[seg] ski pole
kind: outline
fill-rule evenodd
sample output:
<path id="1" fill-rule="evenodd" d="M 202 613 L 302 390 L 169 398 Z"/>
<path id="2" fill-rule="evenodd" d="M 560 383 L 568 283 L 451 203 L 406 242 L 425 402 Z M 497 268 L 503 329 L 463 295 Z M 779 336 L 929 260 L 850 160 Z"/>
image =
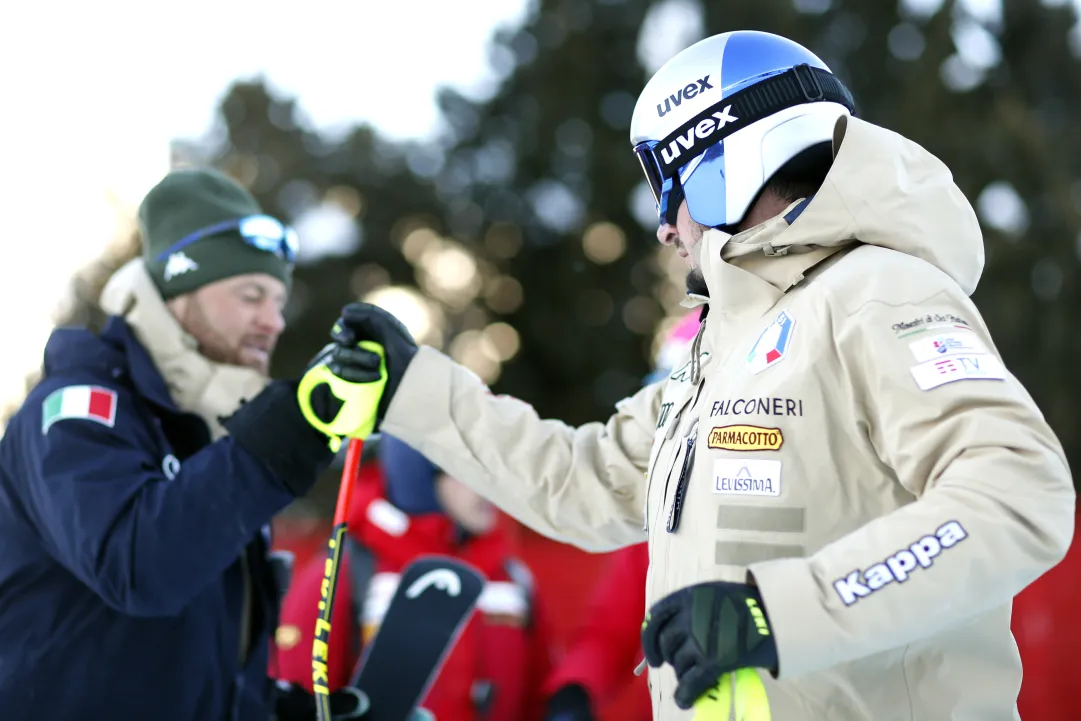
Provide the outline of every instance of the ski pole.
<path id="1" fill-rule="evenodd" d="M 771 714 L 766 691 L 758 674 L 753 669 L 746 668 L 724 674 L 715 686 L 708 691 L 695 703 L 693 721 L 771 721 Z M 647 670 L 647 661 L 643 659 L 633 672 L 637 677 Z"/>
<path id="2" fill-rule="evenodd" d="M 765 688 L 757 672 L 750 668 L 743 668 L 723 675 L 716 685 L 694 703 L 694 721 L 771 721 L 771 713 Z"/>
<path id="3" fill-rule="evenodd" d="M 312 679 L 318 721 L 331 721 L 329 680 L 327 664 L 332 612 L 339 566 L 347 528 L 348 511 L 353 488 L 356 484 L 363 445 L 363 440 L 354 438 L 349 441 L 333 519 L 333 524 L 328 543 L 328 549 L 321 586 L 318 617 L 316 623 L 312 654 Z"/>

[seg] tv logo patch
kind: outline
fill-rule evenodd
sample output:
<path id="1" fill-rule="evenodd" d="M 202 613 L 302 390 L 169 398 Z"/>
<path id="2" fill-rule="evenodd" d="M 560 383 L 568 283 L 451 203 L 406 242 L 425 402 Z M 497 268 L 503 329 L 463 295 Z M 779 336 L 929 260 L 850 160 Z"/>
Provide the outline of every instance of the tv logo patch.
<path id="1" fill-rule="evenodd" d="M 912 376 L 921 390 L 928 390 L 952 382 L 964 380 L 1005 380 L 1005 367 L 997 357 L 991 354 L 968 354 L 951 356 L 938 360 L 933 360 L 911 367 Z"/>

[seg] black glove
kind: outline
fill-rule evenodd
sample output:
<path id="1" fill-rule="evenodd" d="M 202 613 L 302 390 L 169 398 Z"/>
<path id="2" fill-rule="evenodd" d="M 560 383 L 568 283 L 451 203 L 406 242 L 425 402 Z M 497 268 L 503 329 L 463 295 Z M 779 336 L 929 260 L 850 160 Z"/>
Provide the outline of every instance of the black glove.
<path id="1" fill-rule="evenodd" d="M 323 350 L 328 353 L 324 359 L 331 371 L 336 375 L 351 382 L 370 382 L 379 379 L 379 357 L 373 353 L 357 347 L 360 341 L 373 341 L 384 347 L 387 376 L 387 382 L 377 409 L 377 419 L 382 420 L 409 364 L 418 350 L 417 344 L 403 324 L 393 315 L 379 307 L 364 303 L 352 303 L 344 307 L 332 333 L 333 343 Z"/>
<path id="2" fill-rule="evenodd" d="M 297 382 L 277 380 L 272 382 L 254 398 L 244 404 L 231 416 L 222 420 L 223 425 L 235 442 L 261 460 L 294 496 L 304 496 L 333 459 L 334 455 L 327 447 L 327 437 L 311 427 L 304 417 L 297 402 Z"/>
<path id="3" fill-rule="evenodd" d="M 723 582 L 709 582 L 688 587 L 668 595 L 652 606 L 646 616 L 641 635 L 644 653 L 650 666 L 658 667 L 667 662 L 674 667 L 678 683 L 673 699 L 681 709 L 690 709 L 698 699 L 715 685 L 723 674 L 742 668 L 763 668 L 775 672 L 778 662 L 776 646 L 761 597 L 756 588 L 746 584 Z"/>
<path id="4" fill-rule="evenodd" d="M 582 686 L 577 684 L 568 684 L 557 690 L 550 699 L 547 705 L 543 721 L 596 721 L 588 694 Z"/>
<path id="5" fill-rule="evenodd" d="M 275 709 L 275 721 L 317 721 L 317 712 L 314 695 L 302 687 L 288 682 L 278 682 Z M 330 693 L 330 703 L 332 720 L 362 719 L 369 709 L 369 703 L 366 695 L 354 688 L 348 687 Z"/>

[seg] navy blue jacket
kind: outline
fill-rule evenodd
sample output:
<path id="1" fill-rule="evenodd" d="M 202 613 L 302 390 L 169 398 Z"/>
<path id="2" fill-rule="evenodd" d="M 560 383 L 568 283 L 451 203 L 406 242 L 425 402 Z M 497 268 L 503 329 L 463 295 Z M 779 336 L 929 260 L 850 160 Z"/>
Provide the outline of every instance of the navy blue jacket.
<path id="1" fill-rule="evenodd" d="M 272 686 L 267 676 L 268 648 L 276 620 L 278 598 L 267 559 L 266 523 L 295 498 L 272 470 L 230 437 L 211 443 L 206 422 L 176 408 L 156 367 L 123 320 L 112 317 L 100 337 L 82 329 L 59 329 L 51 337 L 45 350 L 45 376 L 10 422 L 0 443 L 0 716 L 4 721 L 94 719 L 181 721 L 266 721 L 271 715 Z M 43 432 L 43 402 L 55 389 L 92 384 L 117 392 L 114 424 L 72 418 L 58 421 Z M 242 609 L 246 586 L 251 598 L 246 661 L 241 664 Z"/>

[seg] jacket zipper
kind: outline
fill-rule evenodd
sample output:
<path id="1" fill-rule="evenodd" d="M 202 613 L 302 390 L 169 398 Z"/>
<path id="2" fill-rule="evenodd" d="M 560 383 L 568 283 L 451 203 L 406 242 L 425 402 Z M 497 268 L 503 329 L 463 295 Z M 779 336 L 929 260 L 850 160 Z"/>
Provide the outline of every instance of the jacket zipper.
<path id="1" fill-rule="evenodd" d="M 683 462 L 675 491 L 667 525 L 667 532 L 674 533 L 678 528 L 687 486 L 689 482 L 690 471 L 693 467 L 693 463 L 698 432 L 698 423 L 697 418 L 688 431 L 685 443 L 686 447 Z"/>
<path id="2" fill-rule="evenodd" d="M 662 446 L 653 460 L 653 464 L 647 477 L 643 514 L 644 521 L 643 532 L 648 532 L 650 526 L 649 519 L 649 498 L 653 482 L 655 480 L 658 468 L 661 464 L 664 451 L 664 444 L 671 440 L 676 434 L 687 402 L 686 401 L 672 417 L 664 438 L 661 442 Z M 661 506 L 663 510 L 664 500 L 667 496 L 667 488 L 671 473 L 679 456 L 678 446 L 673 453 L 664 475 L 665 485 L 661 499 Z"/>
<path id="3" fill-rule="evenodd" d="M 245 667 L 248 657 L 250 642 L 250 629 L 252 614 L 252 588 L 251 569 L 249 564 L 247 546 L 241 553 L 240 560 L 242 580 L 241 621 L 238 656 L 239 667 L 242 672 Z"/>

